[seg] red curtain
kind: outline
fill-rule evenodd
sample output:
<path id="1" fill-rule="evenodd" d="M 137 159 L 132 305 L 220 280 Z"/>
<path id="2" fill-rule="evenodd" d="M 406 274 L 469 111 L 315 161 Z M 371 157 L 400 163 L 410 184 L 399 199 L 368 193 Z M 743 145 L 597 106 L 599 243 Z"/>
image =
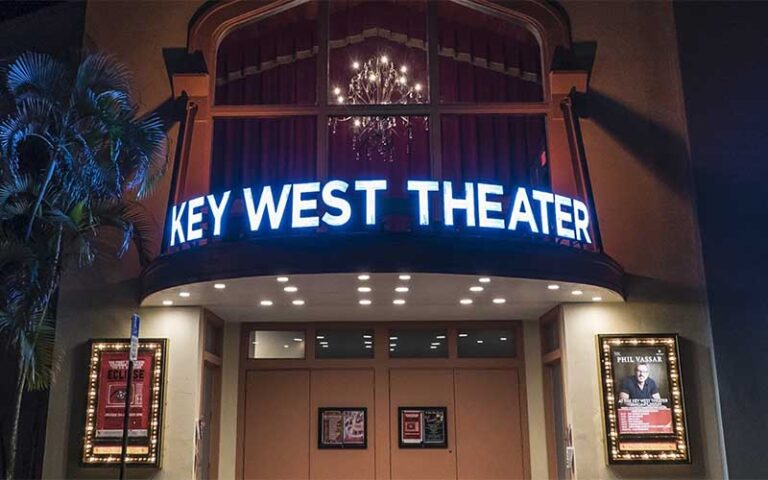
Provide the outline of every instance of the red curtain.
<path id="1" fill-rule="evenodd" d="M 429 128 L 441 128 L 444 178 L 459 181 L 485 181 L 510 185 L 547 186 L 544 118 L 470 115 L 443 115 L 442 125 L 429 125 L 423 118 L 412 118 L 412 132 L 408 133 L 400 120 L 395 131 L 393 163 L 353 150 L 350 122 L 341 122 L 334 131 L 329 125 L 329 173 L 332 178 L 348 179 L 386 176 L 395 187 L 408 178 L 430 178 Z M 443 2 L 439 5 L 440 28 L 439 49 L 441 102 L 536 102 L 542 99 L 540 49 L 532 35 L 521 27 L 465 13 L 466 8 Z M 216 100 L 218 104 L 314 104 L 316 95 L 317 22 L 314 4 L 307 4 L 235 31 L 224 40 L 218 54 Z M 212 185 L 214 190 L 245 185 L 300 181 L 315 179 L 316 118 L 297 118 L 246 120 L 223 120 L 215 122 Z M 400 65 L 407 64 L 409 80 L 428 85 L 426 62 L 426 18 L 424 2 L 332 2 L 331 11 L 329 65 L 329 88 L 348 85 L 351 63 L 384 53 Z"/>

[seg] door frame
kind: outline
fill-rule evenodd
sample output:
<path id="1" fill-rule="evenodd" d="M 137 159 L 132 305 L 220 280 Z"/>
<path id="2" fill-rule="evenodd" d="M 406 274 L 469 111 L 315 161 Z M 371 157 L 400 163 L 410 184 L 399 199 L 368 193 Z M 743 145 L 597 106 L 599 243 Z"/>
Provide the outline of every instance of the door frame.
<path id="1" fill-rule="evenodd" d="M 523 325 L 521 321 L 475 321 L 420 322 L 397 321 L 391 322 L 251 322 L 241 324 L 238 381 L 238 396 L 236 454 L 236 478 L 243 479 L 246 400 L 245 396 L 246 376 L 249 370 L 340 369 L 346 370 L 365 369 L 374 370 L 374 425 L 386 427 L 373 429 L 373 437 L 368 440 L 369 448 L 376 448 L 376 444 L 389 445 L 390 440 L 389 395 L 389 369 L 514 369 L 518 372 L 521 427 L 524 478 L 530 478 L 530 448 L 529 439 Z M 374 359 L 315 359 L 315 331 L 335 328 L 370 329 L 374 331 Z M 447 329 L 448 358 L 389 358 L 389 329 Z M 515 332 L 516 358 L 459 358 L 457 336 L 459 329 L 510 328 Z M 252 330 L 288 330 L 303 331 L 305 335 L 305 357 L 301 359 L 248 359 L 249 345 L 249 335 Z M 375 474 L 378 479 L 390 479 L 390 449 L 380 448 L 375 453 Z"/>

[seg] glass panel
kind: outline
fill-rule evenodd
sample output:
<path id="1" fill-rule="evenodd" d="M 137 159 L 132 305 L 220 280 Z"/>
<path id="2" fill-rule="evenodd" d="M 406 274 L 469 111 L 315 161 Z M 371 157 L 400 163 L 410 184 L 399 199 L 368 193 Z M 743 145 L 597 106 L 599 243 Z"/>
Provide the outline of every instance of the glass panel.
<path id="1" fill-rule="evenodd" d="M 515 331 L 511 329 L 474 329 L 472 330 L 461 330 L 458 335 L 458 357 L 516 357 L 516 342 Z"/>
<path id="2" fill-rule="evenodd" d="M 330 6 L 329 63 L 329 102 L 335 104 L 373 104 L 424 103 L 428 101 L 428 84 L 426 46 L 426 10 L 424 1 L 358 1 L 333 1 Z"/>
<path id="3" fill-rule="evenodd" d="M 537 102 L 543 99 L 540 46 L 531 32 L 524 28 L 508 21 L 448 1 L 438 2 L 439 30 L 439 41 L 438 45 L 441 103 L 467 102 Z"/>
<path id="4" fill-rule="evenodd" d="M 315 347 L 315 356 L 319 359 L 340 359 L 363 358 L 374 358 L 374 331 L 371 329 L 341 329 L 339 330 L 319 330 L 316 332 Z"/>
<path id="5" fill-rule="evenodd" d="M 260 104 L 314 104 L 316 100 L 316 68 L 318 48 L 317 30 L 318 2 L 309 2 L 246 25 L 229 34 L 222 42 L 217 53 L 215 103 L 221 105 Z"/>
<path id="6" fill-rule="evenodd" d="M 270 119 L 230 119 L 216 120 L 214 124 L 214 135 L 213 156 L 211 170 L 211 191 L 216 192 L 243 186 L 310 181 L 316 178 L 316 117 L 287 117 Z"/>
<path id="7" fill-rule="evenodd" d="M 479 181 L 503 185 L 507 191 L 516 186 L 549 189 L 549 166 L 547 160 L 545 122 L 544 116 L 462 115 L 442 115 L 442 164 L 443 176 L 446 180 L 461 181 Z"/>
<path id="8" fill-rule="evenodd" d="M 430 179 L 430 160 L 428 122 L 425 117 L 406 117 L 333 117 L 329 129 L 329 178 L 350 181 L 365 179 L 387 179 L 389 188 L 377 198 L 378 215 L 382 219 L 376 223 L 389 231 L 404 231 L 412 228 L 410 194 L 406 189 L 407 180 Z M 357 222 L 352 228 L 363 229 L 365 220 L 362 192 L 349 197 L 353 204 L 353 221 Z"/>
<path id="9" fill-rule="evenodd" d="M 213 324 L 210 320 L 206 320 L 205 325 L 204 345 L 205 351 L 213 354 L 219 356 L 222 354 L 223 335 L 223 327 Z"/>
<path id="10" fill-rule="evenodd" d="M 251 331 L 249 339 L 249 358 L 254 359 L 303 359 L 305 356 L 305 335 L 304 331 L 278 331 L 259 330 L 255 331 Z"/>
<path id="11" fill-rule="evenodd" d="M 443 329 L 394 329 L 389 331 L 389 350 L 391 358 L 448 358 L 447 335 L 447 331 Z"/>

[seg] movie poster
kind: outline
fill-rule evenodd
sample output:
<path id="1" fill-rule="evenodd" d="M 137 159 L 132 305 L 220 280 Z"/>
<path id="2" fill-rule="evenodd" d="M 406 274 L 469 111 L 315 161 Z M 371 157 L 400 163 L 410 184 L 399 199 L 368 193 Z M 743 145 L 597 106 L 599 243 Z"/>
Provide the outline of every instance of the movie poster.
<path id="1" fill-rule="evenodd" d="M 367 448 L 367 408 L 363 407 L 349 408 L 326 407 L 318 409 L 318 448 L 323 449 L 346 448 Z"/>
<path id="2" fill-rule="evenodd" d="M 684 406 L 676 335 L 622 335 L 618 336 L 600 335 L 598 339 L 601 352 L 601 368 L 609 463 L 640 463 L 646 461 L 671 462 L 689 462 L 687 434 L 685 426 Z"/>
<path id="3" fill-rule="evenodd" d="M 399 448 L 447 448 L 447 407 L 399 407 Z"/>
<path id="4" fill-rule="evenodd" d="M 91 347 L 90 373 L 89 377 L 84 445 L 82 462 L 87 465 L 107 465 L 119 462 L 122 449 L 122 440 L 127 390 L 129 340 L 93 340 Z M 160 427 L 164 365 L 165 340 L 141 340 L 138 355 L 133 367 L 131 393 L 128 421 L 128 433 L 127 462 L 134 464 L 159 466 Z"/>

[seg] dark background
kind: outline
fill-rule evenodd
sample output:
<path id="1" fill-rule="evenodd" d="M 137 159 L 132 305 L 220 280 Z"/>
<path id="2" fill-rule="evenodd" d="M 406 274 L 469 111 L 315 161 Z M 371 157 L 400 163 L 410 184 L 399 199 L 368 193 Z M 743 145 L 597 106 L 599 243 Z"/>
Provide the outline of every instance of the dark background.
<path id="1" fill-rule="evenodd" d="M 728 466 L 731 478 L 768 478 L 768 462 L 764 459 L 768 434 L 768 328 L 768 282 L 765 278 L 768 268 L 765 237 L 768 232 L 768 82 L 768 3 L 748 2 L 718 3 L 674 2 L 691 150 L 691 156 L 702 242 Z"/>

